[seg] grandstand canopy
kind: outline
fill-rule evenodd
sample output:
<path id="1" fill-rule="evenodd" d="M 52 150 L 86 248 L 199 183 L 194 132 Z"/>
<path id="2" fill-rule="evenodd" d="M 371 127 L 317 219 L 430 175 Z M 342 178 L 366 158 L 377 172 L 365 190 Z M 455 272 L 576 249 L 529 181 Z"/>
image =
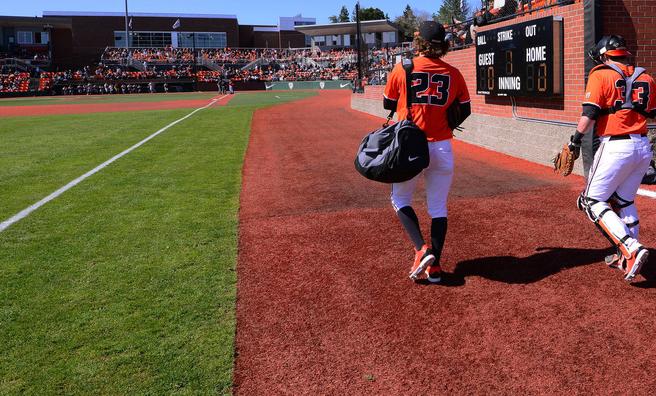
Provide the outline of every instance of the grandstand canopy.
<path id="1" fill-rule="evenodd" d="M 339 35 L 352 35 L 356 34 L 356 22 L 345 22 L 341 23 L 334 23 L 318 25 L 296 26 L 296 30 L 310 36 Z M 372 33 L 395 32 L 398 30 L 396 26 L 387 20 L 375 20 L 371 21 L 361 21 L 361 29 L 363 33 Z"/>
<path id="2" fill-rule="evenodd" d="M 71 28 L 71 22 L 70 18 L 49 17 L 47 18 L 32 17 L 16 16 L 0 16 L 0 29 L 12 27 L 25 28 L 29 27 L 40 28 Z M 0 39 L 3 35 L 1 31 L 0 31 Z M 8 31 L 3 33 L 8 34 Z"/>

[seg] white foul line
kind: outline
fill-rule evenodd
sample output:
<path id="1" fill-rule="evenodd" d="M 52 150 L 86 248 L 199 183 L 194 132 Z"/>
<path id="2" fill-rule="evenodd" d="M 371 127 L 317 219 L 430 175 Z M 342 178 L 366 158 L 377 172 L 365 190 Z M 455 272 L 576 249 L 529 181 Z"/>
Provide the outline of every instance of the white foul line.
<path id="1" fill-rule="evenodd" d="M 97 173 L 112 163 L 133 151 L 155 137 L 164 132 L 173 126 L 185 120 L 200 111 L 210 107 L 220 100 L 229 95 L 225 95 L 217 99 L 213 99 L 210 103 L 171 123 L 129 148 L 101 164 L 65 185 L 39 201 L 6 220 L 0 223 L 0 233 L 4 231 L 14 224 L 25 218 L 33 212 L 49 202 L 55 199 L 67 191 L 91 176 Z"/>

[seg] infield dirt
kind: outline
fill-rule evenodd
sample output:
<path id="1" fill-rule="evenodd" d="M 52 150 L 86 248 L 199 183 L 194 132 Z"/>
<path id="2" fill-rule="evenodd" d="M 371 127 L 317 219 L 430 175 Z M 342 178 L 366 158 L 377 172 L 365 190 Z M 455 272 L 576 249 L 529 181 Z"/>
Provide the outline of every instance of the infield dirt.
<path id="1" fill-rule="evenodd" d="M 388 201 L 389 187 L 365 180 L 353 169 L 353 159 L 361 137 L 381 124 L 382 120 L 350 110 L 348 93 L 323 91 L 318 97 L 256 111 L 244 167 L 240 215 L 235 394 L 552 394 L 556 393 L 647 394 L 656 387 L 656 350 L 651 329 L 656 327 L 655 281 L 647 279 L 632 285 L 623 282 L 621 275 L 602 264 L 608 245 L 582 213 L 577 210 L 574 202 L 584 182 L 578 177 L 558 178 L 549 169 L 455 141 L 456 172 L 449 205 L 449 229 L 443 259 L 445 278 L 442 285 L 414 284 L 406 277 L 414 254 Z M 639 197 L 637 201 L 642 217 L 642 241 L 655 246 L 656 216 L 653 199 Z M 426 234 L 428 222 L 422 191 L 418 191 L 416 208 Z"/>

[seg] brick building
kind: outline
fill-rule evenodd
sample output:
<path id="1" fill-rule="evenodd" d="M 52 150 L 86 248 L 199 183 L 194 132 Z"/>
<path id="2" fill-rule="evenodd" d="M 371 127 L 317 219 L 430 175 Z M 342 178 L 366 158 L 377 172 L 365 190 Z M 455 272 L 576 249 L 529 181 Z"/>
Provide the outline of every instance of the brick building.
<path id="1" fill-rule="evenodd" d="M 280 17 L 277 25 L 256 26 L 252 25 L 239 25 L 236 15 L 140 13 L 129 13 L 128 18 L 128 30 L 126 34 L 126 18 L 124 13 L 44 11 L 42 17 L 0 17 L 0 54 L 28 58 L 40 53 L 51 54 L 53 66 L 63 68 L 78 67 L 99 61 L 101 54 L 106 47 L 126 47 L 126 36 L 130 36 L 129 47 L 141 48 L 168 47 L 221 48 L 225 47 L 234 48 L 240 47 L 249 48 L 305 47 L 309 43 L 304 34 L 295 30 L 296 27 L 316 23 L 316 18 L 292 17 Z M 173 27 L 179 19 L 179 26 Z"/>

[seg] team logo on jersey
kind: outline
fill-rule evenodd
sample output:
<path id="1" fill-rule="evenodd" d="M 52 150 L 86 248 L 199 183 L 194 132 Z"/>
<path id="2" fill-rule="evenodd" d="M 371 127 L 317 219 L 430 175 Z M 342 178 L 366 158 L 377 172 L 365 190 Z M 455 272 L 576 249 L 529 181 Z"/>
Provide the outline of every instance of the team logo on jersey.
<path id="1" fill-rule="evenodd" d="M 290 82 L 289 84 L 288 82 L 289 89 L 292 90 L 294 86 L 294 83 Z"/>
<path id="2" fill-rule="evenodd" d="M 319 82 L 321 83 L 319 84 L 321 89 L 324 89 L 325 87 L 325 82 L 321 81 L 323 82 Z"/>
<path id="3" fill-rule="evenodd" d="M 587 98 L 585 99 L 590 99 L 591 95 L 591 92 L 587 92 L 585 97 Z"/>

